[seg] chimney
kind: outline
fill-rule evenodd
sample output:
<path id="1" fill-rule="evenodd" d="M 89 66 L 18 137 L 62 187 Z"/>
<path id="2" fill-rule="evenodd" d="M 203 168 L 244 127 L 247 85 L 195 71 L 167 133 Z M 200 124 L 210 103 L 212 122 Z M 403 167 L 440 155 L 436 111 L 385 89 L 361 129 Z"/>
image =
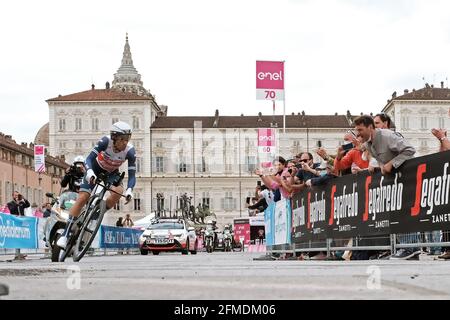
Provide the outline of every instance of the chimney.
<path id="1" fill-rule="evenodd" d="M 338 114 L 339 113 L 335 112 L 335 116 L 338 116 Z"/>
<path id="2" fill-rule="evenodd" d="M 262 114 L 260 111 L 258 114 L 258 122 L 262 122 Z"/>
<path id="3" fill-rule="evenodd" d="M 409 90 L 408 89 L 404 89 L 404 94 L 408 94 L 409 92 Z"/>
<path id="4" fill-rule="evenodd" d="M 95 85 L 93 83 L 91 86 L 92 91 L 93 90 L 95 89 Z"/>
<path id="5" fill-rule="evenodd" d="M 394 100 L 397 96 L 397 92 L 395 90 L 392 95 L 392 97 Z"/>
<path id="6" fill-rule="evenodd" d="M 434 88 L 434 86 L 435 85 L 431 84 L 431 88 Z"/>
<path id="7" fill-rule="evenodd" d="M 293 111 L 291 115 L 294 116 L 295 114 Z"/>
<path id="8" fill-rule="evenodd" d="M 441 81 L 441 88 L 444 88 L 444 83 L 445 82 Z"/>
<path id="9" fill-rule="evenodd" d="M 425 85 L 426 88 L 430 88 L 430 86 L 427 82 Z"/>
<path id="10" fill-rule="evenodd" d="M 213 124 L 213 128 L 217 128 L 218 127 L 219 119 L 219 111 L 220 110 L 216 109 L 215 114 L 215 119 Z"/>
<path id="11" fill-rule="evenodd" d="M 305 111 L 303 110 L 302 112 L 302 116 L 305 116 Z"/>
<path id="12" fill-rule="evenodd" d="M 105 86 L 108 91 L 110 88 L 110 83 L 108 82 L 106 82 Z"/>
<path id="13" fill-rule="evenodd" d="M 347 118 L 351 119 L 349 118 L 351 118 L 351 114 L 349 110 L 347 110 L 347 115 L 346 113 Z"/>

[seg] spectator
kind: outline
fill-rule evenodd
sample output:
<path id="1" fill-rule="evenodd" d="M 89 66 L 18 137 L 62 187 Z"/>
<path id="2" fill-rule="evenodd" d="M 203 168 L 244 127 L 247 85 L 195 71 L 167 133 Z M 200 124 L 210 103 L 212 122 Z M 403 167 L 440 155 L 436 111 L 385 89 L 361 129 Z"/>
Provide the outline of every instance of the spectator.
<path id="1" fill-rule="evenodd" d="M 355 147 L 346 153 L 342 146 L 338 146 L 337 155 L 334 162 L 334 167 L 336 171 L 344 170 L 351 168 L 353 174 L 354 174 L 368 168 L 369 166 L 369 153 L 363 146 L 361 142 L 362 138 L 358 138 L 353 141 Z"/>
<path id="2" fill-rule="evenodd" d="M 251 210 L 256 210 L 259 212 L 264 212 L 268 206 L 265 194 L 262 193 L 263 190 L 267 192 L 268 191 L 266 186 L 265 185 L 263 186 L 257 186 L 256 188 L 256 192 L 259 198 L 257 198 L 255 203 L 251 205 L 248 205 L 247 208 Z"/>
<path id="3" fill-rule="evenodd" d="M 123 227 L 123 218 L 121 217 L 119 217 L 116 223 L 116 227 Z M 119 249 L 118 251 L 119 252 L 117 253 L 122 255 L 123 253 L 123 249 Z"/>
<path id="4" fill-rule="evenodd" d="M 432 129 L 432 134 L 439 140 L 440 144 L 440 150 L 438 151 L 442 152 L 450 150 L 450 141 L 447 136 L 447 131 L 444 129 Z"/>
<path id="5" fill-rule="evenodd" d="M 290 198 L 290 192 L 286 188 L 286 184 L 285 180 L 287 180 L 290 176 L 288 172 L 286 167 L 287 163 L 283 157 L 277 157 L 273 162 L 274 166 L 276 170 L 276 174 L 271 176 L 269 175 L 263 175 L 259 169 L 255 170 L 255 173 L 259 175 L 263 182 L 269 189 L 273 190 L 274 196 L 274 202 L 280 201 L 282 197 L 286 199 Z"/>
<path id="6" fill-rule="evenodd" d="M 27 199 L 24 198 L 18 191 L 14 191 L 12 195 L 14 199 L 7 204 L 10 214 L 18 216 L 24 216 L 25 214 L 25 208 L 29 208 L 30 204 Z M 26 258 L 26 255 L 20 253 L 20 249 L 16 249 L 15 255 L 15 259 L 18 260 L 22 260 Z"/>
<path id="7" fill-rule="evenodd" d="M 439 151 L 442 152 L 449 151 L 450 149 L 450 142 L 447 136 L 447 131 L 444 129 L 432 129 L 432 133 L 438 140 L 440 144 L 440 148 Z M 450 259 L 450 249 L 449 247 L 445 247 L 443 251 L 445 251 L 437 258 L 446 260 Z M 450 230 L 446 230 L 442 232 L 442 238 L 443 242 L 450 242 Z"/>
<path id="8" fill-rule="evenodd" d="M 14 199 L 7 204 L 10 212 L 10 214 L 18 216 L 24 216 L 25 214 L 25 208 L 29 208 L 30 204 L 27 199 L 24 198 L 18 191 L 14 191 L 12 195 Z"/>
<path id="9" fill-rule="evenodd" d="M 397 169 L 407 160 L 412 158 L 415 153 L 414 147 L 403 138 L 400 134 L 387 129 L 376 129 L 374 121 L 372 117 L 366 115 L 357 118 L 354 122 L 358 137 L 361 137 L 363 142 L 366 142 L 366 146 L 371 154 L 378 162 L 383 174 L 391 173 L 394 168 Z M 393 259 L 419 259 L 420 252 L 419 248 L 407 248 L 399 250 L 389 258 Z M 407 243 L 419 243 L 419 238 L 417 233 L 399 235 L 400 244 Z"/>
<path id="10" fill-rule="evenodd" d="M 304 190 L 307 186 L 305 182 L 320 175 L 320 171 L 318 169 L 321 163 L 314 163 L 312 153 L 305 152 L 300 155 L 299 164 L 299 169 L 294 177 L 291 185 L 290 192 L 298 192 Z"/>
<path id="11" fill-rule="evenodd" d="M 130 214 L 126 214 L 126 216 L 124 220 L 123 221 L 123 227 L 127 227 L 130 228 L 134 226 L 134 222 L 132 220 L 130 216 Z"/>
<path id="12" fill-rule="evenodd" d="M 385 113 L 380 113 L 376 115 L 375 114 L 374 120 L 375 128 L 384 129 L 391 129 L 392 123 L 391 118 Z"/>
<path id="13" fill-rule="evenodd" d="M 43 213 L 40 209 L 38 205 L 35 203 L 34 202 L 31 206 L 32 217 L 33 216 L 37 218 L 43 218 Z"/>

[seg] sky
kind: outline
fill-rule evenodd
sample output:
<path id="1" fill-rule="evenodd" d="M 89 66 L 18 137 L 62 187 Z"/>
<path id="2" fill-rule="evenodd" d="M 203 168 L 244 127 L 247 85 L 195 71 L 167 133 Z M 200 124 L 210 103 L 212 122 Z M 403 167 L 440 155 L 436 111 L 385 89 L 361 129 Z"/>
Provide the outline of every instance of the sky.
<path id="1" fill-rule="evenodd" d="M 17 0 L 4 3 L 0 12 L 0 106 L 3 115 L 0 119 L 0 132 L 11 135 L 18 143 L 33 141 L 39 128 L 48 121 L 48 105 L 44 100 L 90 89 L 92 83 L 103 89 L 107 81 L 111 82 L 120 64 L 127 31 L 134 63 L 146 87 L 155 96 L 158 103 L 168 105 L 169 116 L 213 115 L 217 108 L 221 115 L 251 115 L 272 113 L 272 102 L 256 100 L 255 83 L 256 60 L 285 61 L 285 106 L 287 114 L 304 111 L 308 114 L 345 114 L 348 109 L 353 114 L 379 112 L 395 90 L 400 94 L 405 89 L 421 89 L 426 82 L 439 86 L 442 80 L 447 87 L 450 73 L 450 0 L 246 0 L 198 1 L 194 0 L 60 1 L 53 0 L 27 1 Z M 276 103 L 276 114 L 282 114 L 283 102 Z"/>

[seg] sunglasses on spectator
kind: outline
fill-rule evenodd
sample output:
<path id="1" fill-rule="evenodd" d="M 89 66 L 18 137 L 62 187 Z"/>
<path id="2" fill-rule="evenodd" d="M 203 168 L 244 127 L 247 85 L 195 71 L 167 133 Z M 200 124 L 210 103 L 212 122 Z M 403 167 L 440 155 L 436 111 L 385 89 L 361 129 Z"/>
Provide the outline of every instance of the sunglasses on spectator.
<path id="1" fill-rule="evenodd" d="M 300 162 L 307 162 L 311 159 L 302 159 L 304 160 L 300 160 Z"/>

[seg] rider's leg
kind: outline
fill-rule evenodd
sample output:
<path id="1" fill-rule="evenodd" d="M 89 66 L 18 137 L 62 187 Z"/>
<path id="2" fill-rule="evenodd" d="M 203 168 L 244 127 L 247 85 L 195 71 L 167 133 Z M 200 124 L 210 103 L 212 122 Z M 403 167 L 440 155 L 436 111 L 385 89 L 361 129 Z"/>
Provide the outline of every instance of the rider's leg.
<path id="1" fill-rule="evenodd" d="M 58 246 L 64 249 L 66 246 L 69 233 L 71 230 L 76 219 L 80 214 L 81 210 L 85 205 L 89 199 L 90 195 L 89 193 L 84 191 L 80 191 L 77 199 L 75 203 L 71 209 L 70 212 L 69 218 L 67 222 L 66 227 L 62 235 L 57 242 Z"/>
<path id="2" fill-rule="evenodd" d="M 116 192 L 110 192 L 110 196 L 107 198 L 106 203 L 106 209 L 108 210 L 114 207 L 117 202 L 119 201 L 121 196 L 123 192 L 123 188 L 122 186 L 114 187 L 114 186 L 110 189 Z"/>

